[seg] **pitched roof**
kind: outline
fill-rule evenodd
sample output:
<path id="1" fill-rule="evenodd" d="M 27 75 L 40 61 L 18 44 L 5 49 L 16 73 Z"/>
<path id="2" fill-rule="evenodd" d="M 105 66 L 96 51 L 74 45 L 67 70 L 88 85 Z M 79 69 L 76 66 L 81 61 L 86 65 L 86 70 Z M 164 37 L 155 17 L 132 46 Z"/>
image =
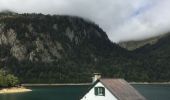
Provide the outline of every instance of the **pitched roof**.
<path id="1" fill-rule="evenodd" d="M 101 79 L 99 80 L 112 94 L 116 97 L 117 97 L 118 100 L 146 100 L 140 93 L 127 82 L 123 79 Z"/>

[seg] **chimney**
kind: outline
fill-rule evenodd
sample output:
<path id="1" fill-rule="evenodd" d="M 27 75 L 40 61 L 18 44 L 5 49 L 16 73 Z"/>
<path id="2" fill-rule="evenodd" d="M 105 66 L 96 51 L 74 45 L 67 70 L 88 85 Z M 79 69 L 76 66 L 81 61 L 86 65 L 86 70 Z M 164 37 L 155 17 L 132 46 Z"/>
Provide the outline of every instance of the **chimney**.
<path id="1" fill-rule="evenodd" d="M 94 76 L 92 78 L 92 83 L 96 82 L 97 80 L 101 78 L 101 74 L 99 73 L 94 73 Z"/>

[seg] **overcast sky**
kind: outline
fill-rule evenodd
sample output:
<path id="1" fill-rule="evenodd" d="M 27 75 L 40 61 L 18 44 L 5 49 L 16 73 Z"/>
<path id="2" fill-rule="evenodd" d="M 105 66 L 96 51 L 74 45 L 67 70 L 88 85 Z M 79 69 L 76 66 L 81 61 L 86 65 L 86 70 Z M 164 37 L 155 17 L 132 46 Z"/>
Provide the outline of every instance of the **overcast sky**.
<path id="1" fill-rule="evenodd" d="M 114 42 L 132 40 L 136 40 L 140 39 L 147 38 L 154 36 L 170 31 L 170 0 L 0 0 L 0 10 L 7 9 L 21 13 L 34 13 L 55 14 L 62 14 L 78 16 L 89 19 L 93 21 L 101 27 L 108 35 L 110 39 Z"/>

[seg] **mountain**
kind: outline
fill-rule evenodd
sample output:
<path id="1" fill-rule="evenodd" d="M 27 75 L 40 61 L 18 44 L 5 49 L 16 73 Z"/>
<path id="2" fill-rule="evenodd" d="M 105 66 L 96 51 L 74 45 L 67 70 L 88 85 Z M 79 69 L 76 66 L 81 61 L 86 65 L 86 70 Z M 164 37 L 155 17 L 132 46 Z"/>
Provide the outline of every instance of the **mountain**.
<path id="1" fill-rule="evenodd" d="M 7 10 L 2 10 L 1 9 L 0 14 L 2 18 L 2 14 L 5 18 L 5 16 L 17 15 L 17 13 L 13 11 L 6 9 Z"/>
<path id="2" fill-rule="evenodd" d="M 35 14 L 16 14 L 10 13 L 6 14 L 2 13 L 0 15 L 0 69 L 4 70 L 10 74 L 17 76 L 22 83 L 63 83 L 90 82 L 92 74 L 96 72 L 102 73 L 102 77 L 107 77 L 124 78 L 129 81 L 169 81 L 169 76 L 170 69 L 169 60 L 163 57 L 160 62 L 155 63 L 155 61 L 159 60 L 152 52 L 154 47 L 150 46 L 146 46 L 133 51 L 129 51 L 121 47 L 117 44 L 112 43 L 108 38 L 106 34 L 99 26 L 92 22 L 78 17 L 72 16 L 68 16 Z M 167 46 L 167 43 L 164 47 L 161 43 L 162 46 L 155 49 L 154 48 L 155 52 L 162 52 L 164 49 L 163 55 L 169 54 Z M 159 41 L 154 44 L 159 46 Z M 148 51 L 148 53 L 142 53 Z M 161 63 L 161 67 L 159 66 Z"/>
<path id="3" fill-rule="evenodd" d="M 157 40 L 157 43 L 153 44 L 149 44 L 145 45 L 142 47 L 135 50 L 133 51 L 140 53 L 138 52 L 143 53 L 151 54 L 155 56 L 169 56 L 170 52 L 169 53 L 170 49 L 170 44 L 169 46 L 170 40 L 170 33 L 167 33 L 167 34 L 163 36 Z"/>
<path id="4" fill-rule="evenodd" d="M 148 66 L 147 71 L 151 74 L 153 74 L 150 76 L 154 76 L 154 80 L 162 80 L 162 81 L 164 80 L 169 81 L 169 80 L 165 78 L 170 76 L 169 68 L 170 70 L 170 44 L 169 46 L 170 40 L 170 35 L 168 32 L 166 35 L 158 40 L 157 43 L 150 45 L 149 44 L 135 50 L 134 49 L 134 54 L 138 56 L 142 59 L 146 66 Z"/>
<path id="5" fill-rule="evenodd" d="M 166 78 L 170 76 L 170 71 L 169 73 L 170 65 L 170 44 L 169 46 L 170 40 L 170 33 L 166 33 L 166 34 L 151 38 L 146 40 L 138 41 L 133 41 L 121 43 L 119 45 L 123 46 L 123 47 L 128 49 L 134 54 L 139 61 L 140 59 L 141 64 L 139 65 L 143 65 L 142 69 L 143 67 L 145 70 L 145 74 L 148 76 L 146 77 L 151 77 L 152 75 L 152 80 L 154 81 L 158 80 L 163 81 L 170 81 Z"/>
<path id="6" fill-rule="evenodd" d="M 149 39 L 138 41 L 133 41 L 121 43 L 118 45 L 122 45 L 120 46 L 126 48 L 136 57 L 136 61 L 138 61 L 141 63 L 139 64 L 141 67 L 141 64 L 144 71 L 145 69 L 145 76 L 143 73 L 143 76 L 152 77 L 152 81 L 158 81 L 156 80 L 163 81 L 170 81 L 170 80 L 166 78 L 170 76 L 169 68 L 170 70 L 170 44 L 169 46 L 170 40 L 170 33 L 166 33 L 166 34 L 155 37 Z"/>
<path id="7" fill-rule="evenodd" d="M 4 15 L 3 13 L 0 17 L 0 46 L 1 52 L 0 56 L 1 62 L 1 67 L 12 72 L 25 82 L 71 82 L 83 81 L 91 80 L 90 78 L 93 72 L 97 71 L 101 65 L 106 63 L 105 59 L 106 60 L 110 60 L 110 58 L 118 59 L 123 55 L 127 55 L 127 50 L 123 49 L 117 45 L 112 43 L 108 38 L 106 34 L 103 30 L 93 23 L 85 20 L 81 18 L 68 16 L 54 16 L 38 14 L 18 14 L 16 15 L 10 14 Z"/>
<path id="8" fill-rule="evenodd" d="M 158 40 L 167 35 L 165 34 L 163 35 L 161 35 L 154 37 L 142 40 L 131 41 L 127 41 L 118 43 L 120 47 L 121 46 L 123 48 L 125 48 L 131 51 L 136 50 L 134 49 L 140 48 L 146 45 L 150 45 L 148 44 L 152 45 L 158 42 Z"/>

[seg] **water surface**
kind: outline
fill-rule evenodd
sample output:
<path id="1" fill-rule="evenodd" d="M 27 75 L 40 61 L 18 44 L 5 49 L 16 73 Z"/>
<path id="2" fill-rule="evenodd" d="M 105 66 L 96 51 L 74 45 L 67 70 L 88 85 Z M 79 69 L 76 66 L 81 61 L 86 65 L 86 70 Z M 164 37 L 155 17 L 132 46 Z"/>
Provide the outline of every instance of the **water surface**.
<path id="1" fill-rule="evenodd" d="M 141 85 L 133 85 L 141 94 L 147 98 L 147 100 L 170 100 L 170 85 L 160 85 L 156 84 L 152 85 L 147 85 L 149 84 L 144 85 L 140 84 Z"/>
<path id="2" fill-rule="evenodd" d="M 30 89 L 34 90 L 31 92 L 20 93 L 12 94 L 8 94 L 0 95 L 0 100 L 79 100 L 80 98 L 89 87 L 90 86 L 45 86 L 43 87 L 30 87 Z M 133 85 L 139 92 L 147 98 L 147 100 L 170 100 L 170 85 Z"/>
<path id="3" fill-rule="evenodd" d="M 89 86 L 46 86 L 42 87 L 27 87 L 33 90 L 30 92 L 21 93 L 9 94 L 0 95 L 0 100 L 79 100 L 79 99 Z"/>

